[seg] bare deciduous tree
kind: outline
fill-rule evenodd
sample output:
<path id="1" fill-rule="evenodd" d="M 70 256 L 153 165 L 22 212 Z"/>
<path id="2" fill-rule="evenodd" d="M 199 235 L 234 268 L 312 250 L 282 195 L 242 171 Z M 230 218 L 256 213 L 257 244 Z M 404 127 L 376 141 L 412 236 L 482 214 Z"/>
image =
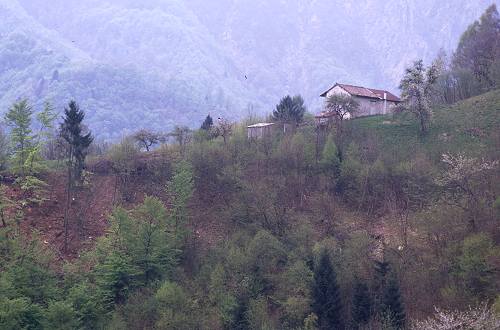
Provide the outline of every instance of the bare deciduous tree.
<path id="1" fill-rule="evenodd" d="M 149 152 L 151 147 L 163 141 L 164 140 L 162 134 L 145 129 L 141 129 L 141 130 L 137 132 L 132 136 L 137 143 L 138 143 L 140 147 L 146 149 L 147 152 Z"/>
<path id="2" fill-rule="evenodd" d="M 180 148 L 180 152 L 183 153 L 187 144 L 191 141 L 192 136 L 192 132 L 188 127 L 184 126 L 175 126 L 174 130 L 170 133 L 168 135 L 169 137 L 173 137 L 178 144 Z"/>

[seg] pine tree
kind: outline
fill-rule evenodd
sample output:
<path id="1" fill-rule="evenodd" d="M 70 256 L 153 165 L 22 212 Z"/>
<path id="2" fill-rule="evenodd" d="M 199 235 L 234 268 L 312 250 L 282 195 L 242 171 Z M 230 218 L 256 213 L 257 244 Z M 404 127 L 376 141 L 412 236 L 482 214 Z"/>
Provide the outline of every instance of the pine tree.
<path id="1" fill-rule="evenodd" d="M 201 129 L 207 131 L 209 131 L 213 126 L 213 121 L 212 117 L 208 114 L 201 126 Z"/>
<path id="2" fill-rule="evenodd" d="M 366 325 L 369 321 L 371 317 L 371 309 L 372 307 L 370 294 L 368 288 L 366 284 L 358 280 L 355 286 L 354 290 L 353 303 L 352 316 L 355 327 Z"/>
<path id="3" fill-rule="evenodd" d="M 337 284 L 336 274 L 328 255 L 325 250 L 321 255 L 319 262 L 315 270 L 312 291 L 312 307 L 313 311 L 318 317 L 318 324 L 320 329 L 344 329 L 344 324 L 342 316 L 342 306 L 339 288 Z"/>
<path id="4" fill-rule="evenodd" d="M 72 101 L 69 104 L 69 108 L 64 109 L 65 114 L 63 122 L 60 127 L 60 135 L 67 143 L 67 165 L 68 175 L 65 212 L 64 219 L 64 248 L 67 252 L 68 242 L 69 213 L 74 185 L 81 183 L 84 164 L 88 148 L 93 140 L 91 133 L 83 134 L 82 122 L 85 116 L 84 112 L 80 110 L 76 102 Z M 81 222 L 79 230 L 83 230 L 83 225 Z"/>
<path id="5" fill-rule="evenodd" d="M 61 125 L 60 129 L 60 133 L 63 138 L 68 144 L 68 159 L 70 167 L 72 167 L 71 179 L 75 182 L 81 182 L 81 178 L 87 151 L 93 140 L 91 133 L 83 134 L 84 127 L 83 127 L 82 122 L 85 117 L 84 111 L 80 110 L 75 101 L 71 101 L 69 104 L 69 108 L 64 109 L 65 114 L 64 121 Z"/>
<path id="6" fill-rule="evenodd" d="M 391 276 L 386 286 L 383 294 L 381 307 L 382 309 L 382 316 L 389 320 L 389 321 L 394 328 L 399 329 L 404 328 L 406 317 L 402 301 L 398 283 L 395 277 Z"/>
<path id="7" fill-rule="evenodd" d="M 306 109 L 303 98 L 299 95 L 292 97 L 288 94 L 286 97 L 282 98 L 276 108 L 273 112 L 273 119 L 285 123 L 298 125 L 303 119 Z"/>
<path id="8" fill-rule="evenodd" d="M 385 261 L 375 261 L 375 291 L 377 291 L 377 293 L 381 294 L 386 284 L 386 277 L 389 272 L 390 268 L 390 267 L 389 263 L 384 260 Z"/>

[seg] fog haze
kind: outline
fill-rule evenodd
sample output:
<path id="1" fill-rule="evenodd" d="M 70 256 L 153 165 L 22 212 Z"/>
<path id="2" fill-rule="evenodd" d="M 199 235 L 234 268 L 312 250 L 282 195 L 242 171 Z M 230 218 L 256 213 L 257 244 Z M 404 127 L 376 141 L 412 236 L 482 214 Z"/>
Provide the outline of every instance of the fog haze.
<path id="1" fill-rule="evenodd" d="M 199 126 L 207 113 L 236 120 L 250 114 L 268 114 L 283 95 L 301 93 L 311 112 L 318 111 L 321 105 L 318 95 L 335 82 L 341 82 L 389 89 L 396 93 L 399 80 L 406 65 L 419 57 L 429 62 L 441 47 L 449 53 L 455 48 L 461 33 L 491 4 L 491 0 L 416 1 L 400 0 L 393 1 L 269 0 L 98 0 L 69 1 L 65 0 L 0 0 L 0 109 L 3 114 L 16 99 L 27 96 L 37 108 L 47 101 L 54 103 L 59 109 L 71 99 L 75 99 L 87 113 L 88 124 L 99 132 L 99 138 L 112 139 L 142 127 L 165 130 L 175 125 Z"/>

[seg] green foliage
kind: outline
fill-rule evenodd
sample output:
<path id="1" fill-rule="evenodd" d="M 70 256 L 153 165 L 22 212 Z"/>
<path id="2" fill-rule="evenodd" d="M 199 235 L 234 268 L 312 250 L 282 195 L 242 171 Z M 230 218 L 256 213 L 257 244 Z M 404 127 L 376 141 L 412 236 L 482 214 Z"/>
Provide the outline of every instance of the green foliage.
<path id="1" fill-rule="evenodd" d="M 47 329 L 61 330 L 70 329 L 76 329 L 80 327 L 80 323 L 76 312 L 70 304 L 62 301 L 50 302 L 47 308 L 44 312 L 44 319 L 42 323 L 43 327 Z"/>
<path id="2" fill-rule="evenodd" d="M 337 283 L 336 274 L 327 251 L 322 251 L 314 272 L 314 279 L 312 289 L 312 308 L 314 312 L 318 317 L 318 323 L 319 329 L 344 329 L 344 322 L 342 312 L 343 306 L 341 301 L 340 290 Z"/>
<path id="3" fill-rule="evenodd" d="M 40 307 L 36 305 L 32 305 L 28 299 L 24 298 L 16 298 L 10 299 L 3 297 L 0 300 L 0 328 L 6 330 L 29 329 L 36 329 L 41 327 L 40 322 L 42 318 L 40 311 Z"/>
<path id="4" fill-rule="evenodd" d="M 260 230 L 249 243 L 246 249 L 246 252 L 248 256 L 248 265 L 252 271 L 252 279 L 251 290 L 254 295 L 257 295 L 263 293 L 268 293 L 276 286 L 277 282 L 276 274 L 277 270 L 285 264 L 287 256 L 285 248 L 278 239 L 267 231 Z"/>
<path id="5" fill-rule="evenodd" d="M 45 320 L 45 307 L 49 305 L 54 301 L 61 299 L 61 294 L 56 274 L 50 269 L 53 258 L 46 249 L 39 242 L 39 238 L 35 235 L 30 240 L 20 236 L 10 230 L 2 228 L 0 234 L 0 329 L 38 329 Z"/>
<path id="6" fill-rule="evenodd" d="M 58 248 L 49 234 L 47 243 L 37 244 L 16 234 L 27 230 L 25 223 L 15 228 L 9 220 L 0 240 L 0 327 L 111 329 L 314 329 L 378 327 L 401 328 L 416 315 L 426 316 L 433 305 L 465 305 L 480 300 L 497 300 L 498 227 L 496 222 L 498 177 L 492 164 L 497 160 L 498 92 L 494 91 L 451 107 L 435 108 L 435 121 L 426 136 L 418 136 L 418 123 L 406 113 L 345 121 L 343 140 L 329 136 L 323 150 L 316 150 L 317 136 L 309 116 L 303 116 L 307 124 L 295 126 L 293 134 L 276 134 L 260 141 L 248 141 L 244 125 L 228 124 L 224 139 L 213 139 L 202 129 L 193 141 L 188 129 L 180 127 L 172 134 L 179 146 L 163 145 L 152 153 L 142 154 L 134 141 L 128 139 L 112 147 L 109 154 L 117 177 L 130 177 L 131 196 L 123 208 L 116 208 L 110 218 L 108 232 L 60 272 L 60 263 L 42 253 L 44 245 Z M 480 234 L 471 236 L 464 223 L 468 221 L 467 203 L 456 204 L 464 198 L 458 191 L 466 187 L 478 201 L 473 208 L 482 220 L 475 230 Z M 4 210 L 8 220 L 18 211 L 9 202 L 15 190 L 8 188 L 0 199 L 0 211 Z M 144 166 L 149 171 L 156 161 L 164 172 L 161 180 L 142 174 Z M 166 178 L 170 181 L 158 198 L 146 196 L 141 204 L 132 205 L 138 198 L 165 184 Z M 378 262 L 374 271 L 373 260 L 382 257 L 390 261 L 402 284 L 395 280 L 387 262 Z M 460 149 L 463 156 L 443 165 L 441 155 L 457 155 Z M 28 163 L 39 163 L 39 149 L 33 148 L 33 153 L 27 156 Z M 48 109 L 39 119 L 43 122 L 50 117 Z M 280 120 L 286 123 L 297 123 L 284 115 Z M 406 316 L 403 301 L 410 303 Z M 324 190 L 326 179 L 332 185 Z M 463 160 L 468 166 L 457 166 Z M 142 188 L 153 181 L 152 187 Z"/>
<path id="7" fill-rule="evenodd" d="M 218 316 L 223 324 L 226 326 L 230 325 L 233 319 L 233 316 L 237 307 L 237 301 L 234 295 L 229 291 L 227 289 L 226 285 L 229 277 L 226 273 L 224 269 L 220 263 L 214 269 L 210 275 L 209 290 L 208 296 L 211 304 L 216 306 L 216 309 L 218 313 Z"/>
<path id="8" fill-rule="evenodd" d="M 31 126 L 32 122 L 33 108 L 28 104 L 28 100 L 25 99 L 14 104 L 5 115 L 6 124 L 11 128 L 10 135 L 10 139 L 14 152 L 12 158 L 12 166 L 13 170 L 22 176 L 29 175 L 29 170 L 27 167 L 27 159 L 34 146 L 34 138 Z"/>
<path id="9" fill-rule="evenodd" d="M 360 106 L 359 102 L 356 101 L 353 97 L 349 95 L 339 94 L 335 94 L 327 98 L 326 105 L 326 111 L 333 113 L 341 121 L 348 118 L 356 115 L 359 110 Z"/>
<path id="10" fill-rule="evenodd" d="M 105 314 L 104 306 L 99 299 L 99 295 L 89 283 L 83 281 L 74 285 L 69 289 L 67 297 L 67 302 L 70 303 L 76 314 L 76 316 L 79 321 L 81 328 L 86 329 L 95 329 L 100 325 Z"/>
<path id="11" fill-rule="evenodd" d="M 60 292 L 57 286 L 57 279 L 55 274 L 50 268 L 52 257 L 44 246 L 40 244 L 39 239 L 36 235 L 30 240 L 26 240 L 22 237 L 10 232 L 7 228 L 0 231 L 0 270 L 0 295 L 9 298 L 27 298 L 30 302 L 38 304 L 47 304 L 49 301 L 58 297 Z"/>
<path id="12" fill-rule="evenodd" d="M 292 138 L 290 142 L 290 148 L 288 151 L 288 155 L 291 159 L 294 169 L 301 172 L 309 170 L 313 167 L 314 161 L 315 148 L 313 143 L 305 134 L 301 133 L 296 133 Z"/>
<path id="13" fill-rule="evenodd" d="M 318 329 L 317 322 L 318 324 L 318 317 L 313 313 L 311 313 L 304 321 L 304 330 L 314 330 Z"/>
<path id="14" fill-rule="evenodd" d="M 63 122 L 60 127 L 60 134 L 68 145 L 67 152 L 68 162 L 68 166 L 71 170 L 71 175 L 70 180 L 74 183 L 82 183 L 82 173 L 84 168 L 84 164 L 88 149 L 93 141 L 92 133 L 84 133 L 83 121 L 85 117 L 85 113 L 79 107 L 75 101 L 71 101 L 66 109 L 64 109 L 64 115 Z"/>
<path id="15" fill-rule="evenodd" d="M 4 228 L 5 227 L 6 227 L 9 219 L 8 212 L 7 212 L 9 208 L 15 205 L 14 201 L 13 201 L 7 196 L 6 187 L 5 185 L 1 184 L 0 185 L 0 222 Z"/>
<path id="16" fill-rule="evenodd" d="M 497 216 L 500 217 L 500 197 L 497 197 L 494 203 L 493 204 L 493 208 L 496 212 Z"/>
<path id="17" fill-rule="evenodd" d="M 327 176 L 329 180 L 333 181 L 337 179 L 340 175 L 340 165 L 341 167 L 340 161 L 339 154 L 332 135 L 329 135 L 326 143 L 323 149 L 321 158 L 320 165 Z"/>
<path id="18" fill-rule="evenodd" d="M 262 297 L 255 298 L 257 299 L 252 299 L 249 303 L 248 309 L 246 315 L 248 323 L 250 329 L 271 330 L 275 329 L 275 326 L 274 326 L 268 311 L 268 308 L 266 299 Z"/>
<path id="19" fill-rule="evenodd" d="M 280 283 L 279 291 L 286 295 L 283 304 L 284 313 L 282 322 L 289 328 L 298 328 L 303 324 L 304 320 L 311 311 L 311 305 L 310 292 L 313 279 L 313 273 L 304 261 L 300 260 L 289 266 L 282 276 Z"/>
<path id="20" fill-rule="evenodd" d="M 211 130 L 213 126 L 213 120 L 209 113 L 205 119 L 201 126 L 201 129 L 207 131 Z"/>
<path id="21" fill-rule="evenodd" d="M 498 317 L 500 317 L 500 295 L 497 295 L 497 296 L 492 307 L 494 314 Z"/>
<path id="22" fill-rule="evenodd" d="M 192 137 L 192 132 L 190 128 L 186 126 L 178 126 L 176 125 L 173 130 L 173 131 L 168 134 L 168 136 L 172 137 L 177 144 L 178 144 L 179 148 L 181 154 L 184 154 L 186 147 L 187 144 L 191 141 Z"/>
<path id="23" fill-rule="evenodd" d="M 175 283 L 171 282 L 164 282 L 155 294 L 155 298 L 157 302 L 158 313 L 159 317 L 155 326 L 156 329 L 185 329 L 187 330 L 195 328 L 195 319 L 193 316 L 192 302 L 184 289 Z"/>
<path id="24" fill-rule="evenodd" d="M 396 329 L 403 329 L 405 325 L 406 321 L 406 316 L 400 292 L 398 280 L 393 276 L 391 276 L 388 281 L 384 289 L 383 295 L 381 303 L 381 312 L 382 318 L 386 320 Z"/>
<path id="25" fill-rule="evenodd" d="M 127 211 L 121 208 L 116 208 L 111 219 L 111 226 L 109 237 L 101 242 L 102 247 L 98 245 L 97 250 L 101 256 L 102 260 L 97 266 L 95 270 L 96 283 L 99 290 L 99 295 L 105 309 L 111 310 L 114 305 L 124 303 L 130 294 L 140 287 L 148 285 L 157 280 L 167 278 L 171 275 L 178 262 L 180 240 L 176 233 L 174 224 L 167 215 L 166 209 L 159 199 L 146 196 L 144 202 L 131 211 Z"/>
<path id="26" fill-rule="evenodd" d="M 112 226 L 114 234 L 112 238 L 117 246 L 118 252 L 124 257 L 117 259 L 122 267 L 126 268 L 130 266 L 129 270 L 137 270 L 139 273 L 129 272 L 134 280 L 138 280 L 146 284 L 153 280 L 167 276 L 175 265 L 177 260 L 179 239 L 175 233 L 175 226 L 169 219 L 166 210 L 161 201 L 156 198 L 150 197 L 146 197 L 143 204 L 139 206 L 130 213 L 120 208 L 116 210 L 112 218 Z"/>
<path id="27" fill-rule="evenodd" d="M 354 288 L 352 315 L 353 322 L 356 327 L 366 325 L 370 321 L 372 308 L 371 298 L 368 286 L 362 281 L 358 280 Z"/>
<path id="28" fill-rule="evenodd" d="M 500 247 L 486 234 L 476 234 L 466 238 L 461 245 L 459 250 L 459 254 L 453 262 L 453 272 L 460 284 L 461 289 L 466 293 L 472 296 L 477 301 L 494 298 L 498 288 L 498 284 L 496 272 L 496 267 L 494 263 L 500 252 Z"/>
<path id="29" fill-rule="evenodd" d="M 193 171 L 191 167 L 188 163 L 183 162 L 178 165 L 178 167 L 172 179 L 167 185 L 167 191 L 171 198 L 171 218 L 174 220 L 176 231 L 184 227 L 187 221 L 188 212 L 188 203 L 193 194 L 194 188 Z"/>
<path id="30" fill-rule="evenodd" d="M 132 137 L 137 143 L 141 149 L 144 148 L 148 153 L 152 147 L 157 144 L 164 140 L 162 134 L 144 129 L 137 131 Z"/>
<path id="31" fill-rule="evenodd" d="M 7 135 L 6 135 L 5 131 L 1 125 L 0 128 L 0 171 L 2 171 L 6 169 L 8 164 L 9 158 L 9 140 Z"/>
<path id="32" fill-rule="evenodd" d="M 495 81 L 492 75 L 492 69 L 498 64 L 500 53 L 500 18 L 495 4 L 492 4 L 484 13 L 479 20 L 470 25 L 460 38 L 459 44 L 453 56 L 453 66 L 457 69 L 464 69 L 472 72 L 476 80 L 483 85 L 483 92 L 495 86 Z"/>
<path id="33" fill-rule="evenodd" d="M 40 124 L 40 134 L 47 136 L 51 131 L 54 127 L 54 121 L 56 120 L 57 116 L 53 107 L 51 103 L 49 102 L 45 102 L 43 110 L 39 113 L 36 115 L 37 119 Z"/>
<path id="34" fill-rule="evenodd" d="M 122 141 L 112 146 L 109 151 L 109 156 L 113 164 L 113 168 L 119 184 L 119 190 L 125 202 L 129 202 L 133 201 L 135 190 L 133 185 L 136 174 L 137 164 L 137 160 L 140 150 L 131 137 L 122 139 Z"/>
<path id="35" fill-rule="evenodd" d="M 276 108 L 273 112 L 273 118 L 274 120 L 297 125 L 302 122 L 306 109 L 303 98 L 299 95 L 292 97 L 288 95 L 282 98 Z"/>
<path id="36" fill-rule="evenodd" d="M 434 86 L 438 78 L 439 68 L 434 64 L 427 68 L 425 68 L 422 59 L 414 62 L 412 66 L 406 69 L 405 74 L 400 84 L 400 88 L 402 91 L 402 98 L 404 101 L 407 108 L 416 115 L 420 123 L 420 128 L 422 133 L 426 133 L 429 128 L 430 122 L 432 115 L 431 101 L 434 90 Z"/>
<path id="37" fill-rule="evenodd" d="M 97 287 L 99 288 L 100 298 L 100 304 L 107 310 L 112 310 L 115 304 L 119 304 L 125 302 L 130 292 L 138 286 L 137 278 L 140 274 L 139 270 L 133 264 L 129 257 L 115 252 L 112 252 L 105 260 L 96 267 L 95 274 Z"/>

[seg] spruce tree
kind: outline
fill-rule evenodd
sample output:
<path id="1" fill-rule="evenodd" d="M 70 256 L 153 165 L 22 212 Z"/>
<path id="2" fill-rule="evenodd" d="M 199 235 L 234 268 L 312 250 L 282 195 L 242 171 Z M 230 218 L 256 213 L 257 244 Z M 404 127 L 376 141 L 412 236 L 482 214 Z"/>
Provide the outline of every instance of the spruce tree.
<path id="1" fill-rule="evenodd" d="M 213 121 L 212 117 L 208 114 L 201 126 L 201 129 L 207 131 L 209 131 L 213 126 Z"/>
<path id="2" fill-rule="evenodd" d="M 63 119 L 63 122 L 60 127 L 60 135 L 67 143 L 67 165 L 68 175 L 65 212 L 64 219 L 64 248 L 67 252 L 68 244 L 69 216 L 73 189 L 75 184 L 81 183 L 84 164 L 88 148 L 93 140 L 91 133 L 83 134 L 83 127 L 82 122 L 85 116 L 84 112 L 80 110 L 76 102 L 72 101 L 69 104 L 69 108 L 64 109 L 65 115 Z M 80 223 L 80 230 L 83 230 L 83 223 Z"/>
<path id="3" fill-rule="evenodd" d="M 406 317 L 402 301 L 398 283 L 395 277 L 391 276 L 386 286 L 383 294 L 381 307 L 382 309 L 382 316 L 387 319 L 388 319 L 392 326 L 397 329 L 403 329 L 406 321 Z"/>
<path id="4" fill-rule="evenodd" d="M 65 114 L 63 123 L 61 124 L 60 131 L 61 136 L 68 144 L 68 158 L 69 164 L 72 169 L 71 178 L 74 182 L 80 182 L 85 160 L 87 153 L 87 151 L 93 140 L 91 133 L 83 134 L 83 127 L 82 122 L 85 117 L 84 111 L 80 110 L 75 101 L 71 101 L 69 104 L 69 108 L 64 109 Z"/>
<path id="5" fill-rule="evenodd" d="M 281 121 L 283 123 L 293 124 L 298 125 L 303 119 L 306 109 L 303 98 L 299 95 L 292 97 L 288 94 L 286 97 L 282 98 L 276 108 L 273 112 L 273 119 L 277 121 Z"/>
<path id="6" fill-rule="evenodd" d="M 368 287 L 366 284 L 358 280 L 355 286 L 354 290 L 353 303 L 352 316 L 354 325 L 356 328 L 360 326 L 366 325 L 369 321 L 371 317 L 371 310 L 372 306 L 371 299 Z"/>
<path id="7" fill-rule="evenodd" d="M 386 285 L 387 277 L 390 271 L 390 264 L 384 260 L 382 261 L 375 261 L 375 265 L 374 267 L 375 273 L 374 286 L 374 290 L 376 295 L 381 296 Z"/>
<path id="8" fill-rule="evenodd" d="M 312 308 L 314 312 L 318 317 L 318 324 L 320 329 L 344 329 L 344 323 L 342 317 L 342 306 L 339 288 L 337 284 L 336 274 L 328 255 L 325 251 L 321 254 L 319 262 L 315 270 L 312 291 Z"/>

